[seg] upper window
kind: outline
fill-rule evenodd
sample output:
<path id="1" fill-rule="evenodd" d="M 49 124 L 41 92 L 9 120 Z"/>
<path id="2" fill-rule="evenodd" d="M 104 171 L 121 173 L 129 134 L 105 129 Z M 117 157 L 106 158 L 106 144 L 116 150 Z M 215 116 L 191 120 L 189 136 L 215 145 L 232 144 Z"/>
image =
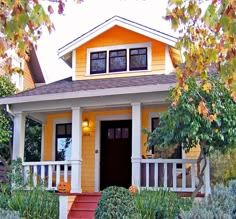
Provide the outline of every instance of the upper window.
<path id="1" fill-rule="evenodd" d="M 91 69 L 90 70 L 90 74 L 94 74 L 105 73 L 106 71 L 106 51 L 103 51 L 99 52 L 95 52 L 91 53 L 91 57 L 90 60 L 91 58 L 90 65 Z"/>
<path id="2" fill-rule="evenodd" d="M 71 158 L 71 146 L 72 141 L 71 136 L 71 127 L 72 127 L 71 123 L 67 123 L 63 124 L 56 124 L 56 161 L 63 161 L 70 160 Z"/>
<path id="3" fill-rule="evenodd" d="M 105 47 L 93 49 L 88 49 L 88 60 L 90 60 L 88 64 L 89 67 L 88 74 L 94 75 L 95 74 L 100 74 L 120 72 L 124 72 L 141 71 L 150 69 L 151 57 L 151 48 L 150 43 L 145 43 L 143 44 L 132 44 L 120 46 Z"/>

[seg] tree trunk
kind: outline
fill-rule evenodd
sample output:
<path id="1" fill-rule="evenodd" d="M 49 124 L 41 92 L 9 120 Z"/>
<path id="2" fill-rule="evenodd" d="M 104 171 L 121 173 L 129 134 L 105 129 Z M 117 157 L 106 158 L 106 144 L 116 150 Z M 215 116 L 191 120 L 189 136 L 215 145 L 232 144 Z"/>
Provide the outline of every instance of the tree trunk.
<path id="1" fill-rule="evenodd" d="M 197 160 L 197 176 L 199 180 L 199 182 L 195 190 L 192 194 L 192 200 L 194 200 L 194 199 L 198 193 L 201 189 L 204 184 L 204 173 L 207 163 L 206 155 L 204 151 L 204 147 L 202 143 L 200 146 L 200 150 L 201 149 L 199 156 Z M 202 161 L 203 163 L 201 166 Z"/>

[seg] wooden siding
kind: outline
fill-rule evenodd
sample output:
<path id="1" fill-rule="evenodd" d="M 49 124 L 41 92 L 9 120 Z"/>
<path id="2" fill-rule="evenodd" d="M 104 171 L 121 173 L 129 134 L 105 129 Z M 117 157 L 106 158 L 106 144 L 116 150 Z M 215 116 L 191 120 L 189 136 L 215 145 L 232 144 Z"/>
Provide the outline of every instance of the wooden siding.
<path id="1" fill-rule="evenodd" d="M 25 71 L 24 75 L 23 90 L 27 90 L 30 89 L 35 88 L 35 86 L 30 70 L 27 63 L 25 61 L 24 68 L 24 73 Z"/>
<path id="2" fill-rule="evenodd" d="M 103 33 L 96 37 L 87 43 L 78 48 L 76 51 L 76 80 L 91 79 L 99 78 L 116 77 L 121 77 L 132 76 L 162 73 L 165 73 L 165 44 L 142 35 L 126 29 L 118 26 L 116 26 Z M 134 72 L 124 73 L 113 73 L 89 76 L 86 76 L 86 68 L 87 62 L 86 64 L 87 54 L 87 48 L 105 47 L 122 45 L 129 44 L 146 43 L 150 42 L 151 44 L 152 56 L 152 60 L 151 71 Z"/>

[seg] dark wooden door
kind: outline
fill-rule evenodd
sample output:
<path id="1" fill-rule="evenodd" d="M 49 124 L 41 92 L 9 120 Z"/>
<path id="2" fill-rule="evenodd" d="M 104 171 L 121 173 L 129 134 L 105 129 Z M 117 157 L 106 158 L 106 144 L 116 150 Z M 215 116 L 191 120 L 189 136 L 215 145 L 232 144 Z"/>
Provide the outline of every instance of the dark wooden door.
<path id="1" fill-rule="evenodd" d="M 132 124 L 131 120 L 124 120 L 120 121 L 101 121 L 101 141 L 100 174 L 100 191 L 107 187 L 112 185 L 121 186 L 128 188 L 131 184 L 131 146 Z"/>

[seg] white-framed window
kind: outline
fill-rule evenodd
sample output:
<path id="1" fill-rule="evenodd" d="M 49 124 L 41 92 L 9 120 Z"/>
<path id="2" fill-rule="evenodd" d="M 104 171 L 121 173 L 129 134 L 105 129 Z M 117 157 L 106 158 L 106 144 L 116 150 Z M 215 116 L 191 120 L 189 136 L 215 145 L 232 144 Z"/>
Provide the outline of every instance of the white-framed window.
<path id="1" fill-rule="evenodd" d="M 71 159 L 72 141 L 72 122 L 70 118 L 63 118 L 59 119 L 55 119 L 54 121 L 53 128 L 53 156 L 53 160 L 58 161 L 66 161 Z"/>
<path id="2" fill-rule="evenodd" d="M 117 73 L 128 72 L 146 71 L 150 71 L 151 67 L 151 43 L 141 43 L 137 44 L 128 44 L 116 46 L 105 47 L 93 48 L 87 49 L 87 75 L 92 75 Z"/>

